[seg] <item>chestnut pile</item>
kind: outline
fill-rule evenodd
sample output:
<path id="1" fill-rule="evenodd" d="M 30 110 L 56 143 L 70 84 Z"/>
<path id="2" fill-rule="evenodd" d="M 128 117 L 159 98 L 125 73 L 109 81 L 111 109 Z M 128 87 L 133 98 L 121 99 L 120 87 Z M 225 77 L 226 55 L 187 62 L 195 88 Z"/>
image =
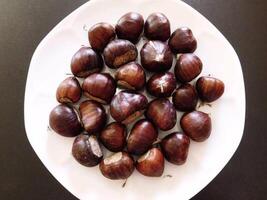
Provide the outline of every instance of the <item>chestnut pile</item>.
<path id="1" fill-rule="evenodd" d="M 107 23 L 99 23 L 90 28 L 88 35 L 90 47 L 83 46 L 74 55 L 71 61 L 71 71 L 74 76 L 66 78 L 58 87 L 56 93 L 56 99 L 60 104 L 51 111 L 49 119 L 50 128 L 59 134 L 66 137 L 76 137 L 73 144 L 72 151 L 73 157 L 81 164 L 88 167 L 99 165 L 99 169 L 104 176 L 110 179 L 127 179 L 133 172 L 135 168 L 143 175 L 153 177 L 162 176 L 164 169 L 164 159 L 176 165 L 180 165 L 186 162 L 191 139 L 197 142 L 202 142 L 210 136 L 212 127 L 210 115 L 196 110 L 199 101 L 210 103 L 221 97 L 224 91 L 224 83 L 220 80 L 207 75 L 199 78 L 193 86 L 191 82 L 202 72 L 202 63 L 200 59 L 193 53 L 197 47 L 197 42 L 191 30 L 186 27 L 178 28 L 171 35 L 170 23 L 167 17 L 161 13 L 151 13 L 144 23 L 143 16 L 133 11 L 122 16 L 118 21 L 115 27 Z M 171 133 L 162 138 L 160 131 L 168 131 L 177 125 L 177 111 L 185 112 L 180 121 L 182 131 Z M 142 39 L 146 41 L 140 51 L 140 63 L 136 63 L 138 52 L 136 45 Z M 112 69 L 112 74 L 101 72 L 104 67 L 104 62 L 107 67 Z M 114 153 L 110 156 L 104 156 L 104 148 Z M 176 56 L 174 73 L 169 72 L 174 62 Z M 145 90 L 153 100 L 149 102 L 144 92 Z M 107 124 L 111 116 L 113 122 Z M 123 90 L 117 91 L 117 87 Z"/>

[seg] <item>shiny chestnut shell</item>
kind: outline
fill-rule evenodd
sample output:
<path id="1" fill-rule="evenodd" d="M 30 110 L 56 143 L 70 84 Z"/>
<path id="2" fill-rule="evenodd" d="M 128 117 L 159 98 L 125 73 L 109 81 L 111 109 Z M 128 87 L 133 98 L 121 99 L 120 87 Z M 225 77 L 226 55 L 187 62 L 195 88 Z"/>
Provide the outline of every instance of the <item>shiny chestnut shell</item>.
<path id="1" fill-rule="evenodd" d="M 161 73 L 152 75 L 148 81 L 146 87 L 148 92 L 152 95 L 156 97 L 167 97 L 171 96 L 172 92 L 175 90 L 176 86 L 176 80 L 174 74 L 170 72 L 166 72 L 168 73 Z"/>
<path id="2" fill-rule="evenodd" d="M 124 15 L 119 19 L 115 28 L 116 28 L 116 31 L 118 38 L 128 40 L 135 44 L 136 43 L 137 43 L 143 31 L 144 25 L 144 21 L 143 17 L 139 13 L 133 12 L 129 12 Z"/>
<path id="3" fill-rule="evenodd" d="M 102 160 L 99 166 L 101 173 L 107 178 L 114 180 L 123 179 L 127 179 L 133 172 L 135 167 L 134 166 L 134 161 L 133 159 L 128 153 L 124 152 L 118 152 L 109 157 Z"/>
<path id="4" fill-rule="evenodd" d="M 82 130 L 82 128 L 78 114 L 73 107 L 67 105 L 61 104 L 59 105 L 58 105 L 50 112 L 49 119 L 49 124 L 52 130 L 61 135 L 67 137 L 74 137 L 78 135 Z"/>
<path id="5" fill-rule="evenodd" d="M 120 66 L 130 62 L 136 60 L 138 54 L 136 46 L 128 40 L 117 39 L 112 41 L 105 47 L 103 54 L 106 65 L 111 68 L 116 68 L 120 67 Z"/>
<path id="6" fill-rule="evenodd" d="M 170 162 L 177 165 L 180 165 L 185 163 L 187 158 L 190 144 L 190 140 L 188 136 L 182 133 L 178 132 L 173 132 L 175 133 L 172 133 L 163 138 L 160 144 L 162 151 L 166 159 Z"/>
<path id="7" fill-rule="evenodd" d="M 73 74 L 77 77 L 79 77 L 84 78 L 93 73 L 102 71 L 103 65 L 103 60 L 101 56 L 95 51 L 91 48 L 87 47 L 82 47 L 76 52 L 72 58 L 71 63 L 71 70 Z"/>
<path id="8" fill-rule="evenodd" d="M 204 141 L 205 140 L 210 136 L 212 127 L 211 120 L 211 119 L 208 114 L 205 113 L 200 111 L 192 111 L 194 112 L 187 113 L 182 116 L 180 123 L 183 130 L 185 134 L 195 141 L 200 142 Z"/>
<path id="9" fill-rule="evenodd" d="M 191 84 L 187 83 L 183 85 L 182 85 L 177 89 L 175 91 L 172 96 L 172 100 L 173 104 L 177 110 L 185 112 L 187 111 L 191 111 L 195 109 L 197 105 L 198 99 L 197 91 L 196 90 Z"/>
<path id="10" fill-rule="evenodd" d="M 173 61 L 173 55 L 168 45 L 160 41 L 150 41 L 146 43 L 145 43 L 140 52 L 141 58 L 141 63 L 144 68 L 149 71 L 154 72 L 160 72 L 169 70 L 171 68 Z"/>
<path id="11" fill-rule="evenodd" d="M 201 98 L 202 101 L 208 102 L 212 102 L 218 99 L 223 95 L 224 91 L 224 84 L 221 80 L 211 77 L 207 77 L 207 76 L 205 77 L 201 77 L 197 80 L 196 87 L 197 90 L 200 98 Z"/>
<path id="12" fill-rule="evenodd" d="M 111 40 L 115 39 L 116 35 L 115 30 L 111 24 L 105 23 L 101 22 L 103 23 L 98 23 L 91 27 L 88 33 L 88 36 L 91 47 L 95 50 L 99 52 L 102 52 L 107 45 Z"/>
<path id="13" fill-rule="evenodd" d="M 75 159 L 81 164 L 88 167 L 92 167 L 98 165 L 101 161 L 103 156 L 102 151 L 96 137 L 91 135 L 81 134 L 75 138 L 72 148 L 72 154 Z"/>
<path id="14" fill-rule="evenodd" d="M 137 122 L 136 122 L 131 131 L 128 138 L 127 143 L 127 149 L 129 153 L 136 155 L 141 155 L 143 154 L 151 148 L 153 143 L 155 142 L 158 136 L 158 132 L 156 127 L 149 121 L 144 119 L 142 119 Z"/>
<path id="15" fill-rule="evenodd" d="M 86 96 L 91 99 L 103 104 L 109 104 L 116 91 L 116 83 L 112 76 L 110 74 L 104 73 L 96 73 L 89 75 L 84 81 L 82 87 L 83 90 L 85 95 Z"/>
<path id="16" fill-rule="evenodd" d="M 191 30 L 192 29 L 190 29 L 186 27 L 182 27 L 175 30 L 172 34 L 168 42 L 171 49 L 173 53 L 177 54 L 180 53 L 191 53 L 195 51 L 197 47 L 197 42 Z"/>
<path id="17" fill-rule="evenodd" d="M 144 33 L 146 37 L 150 40 L 155 40 L 166 41 L 170 36 L 170 23 L 168 19 L 164 14 L 160 13 L 156 12 L 158 13 L 153 13 L 150 15 L 148 17 L 145 23 L 144 29 Z"/>
<path id="18" fill-rule="evenodd" d="M 114 119 L 118 122 L 120 122 L 124 124 L 129 124 L 142 115 L 146 107 L 148 102 L 147 98 L 143 95 L 139 93 L 132 91 L 122 91 L 113 97 L 113 98 L 110 105 L 110 113 L 113 118 Z"/>
<path id="19" fill-rule="evenodd" d="M 116 122 L 112 122 L 103 129 L 100 134 L 99 138 L 103 145 L 109 150 L 114 152 L 118 152 L 123 150 L 126 144 L 126 139 L 127 133 L 126 126 L 120 123 Z"/>
<path id="20" fill-rule="evenodd" d="M 158 98 L 160 99 L 156 99 L 150 102 L 146 111 L 146 117 L 150 120 L 160 129 L 164 131 L 170 130 L 171 129 L 175 126 L 176 122 L 176 117 L 177 119 L 175 107 L 173 105 L 168 99 L 164 98 Z"/>
<path id="21" fill-rule="evenodd" d="M 118 85 L 124 88 L 134 90 L 139 90 L 143 88 L 146 82 L 146 75 L 142 67 L 136 62 L 131 62 L 122 66 L 116 71 L 115 76 L 115 80 L 116 80 Z"/>
<path id="22" fill-rule="evenodd" d="M 81 103 L 79 109 L 81 117 L 81 118 L 84 128 L 88 133 L 96 135 L 103 129 L 106 123 L 107 118 L 105 110 L 103 106 L 99 103 L 95 101 L 91 100 L 88 100 Z"/>
<path id="23" fill-rule="evenodd" d="M 196 78 L 201 72 L 202 70 L 202 61 L 196 55 L 189 53 L 187 54 L 183 54 L 180 56 L 179 57 L 175 66 L 174 72 L 177 79 L 179 81 L 183 83 L 189 82 Z"/>
<path id="24" fill-rule="evenodd" d="M 161 151 L 157 148 L 151 148 L 147 153 L 142 156 L 137 160 L 136 169 L 142 174 L 146 176 L 153 177 L 158 177 L 162 176 L 164 169 L 164 157 Z"/>
<path id="25" fill-rule="evenodd" d="M 57 89 L 56 94 L 57 101 L 60 103 L 74 103 L 78 102 L 81 97 L 82 93 L 82 90 L 78 81 L 75 77 L 69 77 L 67 78 L 61 82 Z"/>

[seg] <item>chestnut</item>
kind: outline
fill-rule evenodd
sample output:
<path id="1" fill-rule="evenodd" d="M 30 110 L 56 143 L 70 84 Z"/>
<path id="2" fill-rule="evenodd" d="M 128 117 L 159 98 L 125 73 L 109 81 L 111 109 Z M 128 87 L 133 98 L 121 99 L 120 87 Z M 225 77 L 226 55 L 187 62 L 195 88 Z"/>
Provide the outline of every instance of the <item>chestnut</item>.
<path id="1" fill-rule="evenodd" d="M 191 53 L 195 51 L 197 47 L 197 42 L 191 30 L 192 29 L 190 29 L 186 27 L 182 27 L 175 30 L 172 34 L 168 42 L 169 44 L 169 46 L 173 53 L 177 54 L 180 53 Z"/>
<path id="2" fill-rule="evenodd" d="M 174 72 L 177 80 L 183 83 L 189 82 L 196 78 L 201 72 L 202 70 L 202 63 L 200 59 L 196 55 L 189 53 L 185 54 L 183 54 L 179 57 L 175 66 Z"/>
<path id="3" fill-rule="evenodd" d="M 183 85 L 182 85 L 177 89 L 175 91 L 172 96 L 172 100 L 173 104 L 177 110 L 185 112 L 195 110 L 198 101 L 198 97 L 196 89 L 191 85 L 192 84 L 187 83 Z"/>
<path id="4" fill-rule="evenodd" d="M 145 84 L 146 80 L 146 75 L 142 67 L 136 62 L 131 62 L 122 66 L 116 71 L 115 76 L 115 80 L 116 80 L 118 85 L 124 88 L 134 90 L 139 90 L 143 88 Z"/>
<path id="5" fill-rule="evenodd" d="M 147 153 L 142 156 L 137 160 L 136 169 L 142 174 L 146 176 L 153 177 L 158 177 L 162 176 L 164 169 L 164 157 L 161 151 L 157 148 L 151 148 Z"/>
<path id="6" fill-rule="evenodd" d="M 103 106 L 99 103 L 95 101 L 91 100 L 88 100 L 81 103 L 79 109 L 81 116 L 81 118 L 84 128 L 88 133 L 97 135 L 104 127 L 107 119 L 105 110 Z"/>
<path id="7" fill-rule="evenodd" d="M 120 67 L 120 66 L 130 62 L 136 60 L 138 54 L 136 46 L 128 40 L 117 39 L 112 41 L 105 47 L 103 54 L 106 65 L 111 68 L 116 68 Z"/>
<path id="8" fill-rule="evenodd" d="M 173 132 L 175 133 L 172 133 L 163 138 L 160 144 L 162 151 L 166 159 L 170 162 L 176 165 L 181 165 L 185 163 L 188 155 L 188 152 L 190 144 L 190 140 L 188 136 L 182 133 L 178 132 Z"/>
<path id="9" fill-rule="evenodd" d="M 146 37 L 150 40 L 155 40 L 166 41 L 170 36 L 170 23 L 168 19 L 164 14 L 160 13 L 156 12 L 158 13 L 153 13 L 149 15 L 145 23 L 144 29 L 144 33 Z"/>
<path id="10" fill-rule="evenodd" d="M 69 77 L 60 83 L 60 84 L 57 89 L 56 94 L 57 101 L 60 103 L 74 103 L 78 102 L 81 97 L 82 93 L 82 90 L 78 81 L 75 77 Z"/>
<path id="11" fill-rule="evenodd" d="M 125 145 L 126 145 L 126 139 L 127 133 L 126 126 L 118 122 L 112 122 L 104 128 L 105 129 L 101 131 L 100 136 L 100 140 L 105 147 L 109 150 L 114 152 L 118 152 L 123 150 Z"/>
<path id="12" fill-rule="evenodd" d="M 92 167 L 97 165 L 101 162 L 103 155 L 100 146 L 96 137 L 92 135 L 81 134 L 75 138 L 72 148 L 72 154 L 75 159 L 81 164 L 88 167 Z"/>
<path id="13" fill-rule="evenodd" d="M 135 44 L 136 43 L 137 43 L 143 31 L 144 25 L 144 21 L 143 17 L 139 13 L 133 12 L 129 12 L 121 17 L 118 21 L 118 22 L 115 28 L 118 38 L 128 40 Z"/>
<path id="14" fill-rule="evenodd" d="M 61 135 L 67 137 L 74 137 L 78 135 L 82 130 L 82 128 L 78 114 L 73 107 L 63 104 L 59 104 L 61 105 L 57 105 L 50 113 L 49 120 L 49 124 L 52 130 Z"/>
<path id="15" fill-rule="evenodd" d="M 146 107 L 148 102 L 147 98 L 143 95 L 134 91 L 122 91 L 113 97 L 113 98 L 110 105 L 110 113 L 113 118 L 113 119 L 126 125 L 131 123 L 141 116 L 143 113 Z"/>
<path id="16" fill-rule="evenodd" d="M 89 75 L 84 81 L 82 87 L 83 90 L 85 95 L 86 96 L 91 99 L 103 104 L 109 104 L 116 91 L 116 83 L 112 76 L 110 74 L 104 73 L 96 73 Z"/>
<path id="17" fill-rule="evenodd" d="M 173 61 L 173 55 L 168 45 L 160 41 L 150 41 L 146 43 L 145 43 L 140 52 L 141 58 L 141 63 L 144 68 L 149 71 L 154 72 L 160 72 L 169 70 L 171 68 Z"/>
<path id="18" fill-rule="evenodd" d="M 205 76 L 199 78 L 196 83 L 196 88 L 198 93 L 201 100 L 207 102 L 212 102 L 218 99 L 223 95 L 224 91 L 224 83 L 220 80 L 216 78 Z"/>
<path id="19" fill-rule="evenodd" d="M 145 114 L 147 118 L 153 122 L 158 128 L 164 131 L 170 130 L 171 129 L 175 126 L 176 122 L 176 117 L 177 119 L 175 107 L 173 105 L 168 99 L 164 98 L 158 98 L 160 99 L 155 99 L 149 103 L 148 107 Z"/>
<path id="20" fill-rule="evenodd" d="M 76 52 L 72 58 L 71 65 L 71 70 L 73 74 L 77 77 L 79 77 L 84 78 L 93 73 L 102 71 L 103 65 L 103 60 L 101 56 L 91 48 L 87 47 L 82 47 Z"/>
<path id="21" fill-rule="evenodd" d="M 124 152 L 118 152 L 109 157 L 102 160 L 99 166 L 101 173 L 107 178 L 114 180 L 122 179 L 126 179 L 133 173 L 134 169 L 134 161 L 133 159 L 128 153 Z"/>
<path id="22" fill-rule="evenodd" d="M 102 52 L 106 46 L 111 40 L 115 39 L 116 35 L 115 30 L 111 24 L 105 23 L 101 22 L 103 23 L 98 23 L 91 27 L 88 33 L 88 36 L 91 47 L 95 50 L 99 52 Z"/>
<path id="23" fill-rule="evenodd" d="M 165 72 L 167 73 L 161 73 L 152 75 L 150 79 L 148 81 L 146 87 L 148 92 L 152 95 L 156 97 L 167 97 L 171 96 L 172 92 L 175 90 L 176 86 L 176 80 L 174 74 L 170 72 Z"/>
<path id="24" fill-rule="evenodd" d="M 145 153 L 148 149 L 152 147 L 152 145 L 156 140 L 158 136 L 158 132 L 156 127 L 149 121 L 144 119 L 142 119 L 137 122 L 136 122 L 131 131 L 127 141 L 127 149 L 129 153 L 137 155 L 141 155 Z"/>
<path id="25" fill-rule="evenodd" d="M 205 113 L 200 111 L 192 111 L 194 112 L 187 113 L 182 116 L 180 123 L 183 130 L 185 134 L 186 134 L 192 139 L 197 142 L 201 142 L 205 140 L 210 136 L 212 127 L 211 122 L 211 120 L 208 114 Z"/>

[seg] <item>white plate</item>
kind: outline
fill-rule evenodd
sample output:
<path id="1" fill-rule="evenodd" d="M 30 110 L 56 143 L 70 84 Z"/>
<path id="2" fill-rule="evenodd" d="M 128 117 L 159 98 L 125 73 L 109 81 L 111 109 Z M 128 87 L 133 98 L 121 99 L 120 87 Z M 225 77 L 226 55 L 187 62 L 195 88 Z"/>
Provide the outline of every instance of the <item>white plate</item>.
<path id="1" fill-rule="evenodd" d="M 150 199 L 188 199 L 192 197 L 207 185 L 223 168 L 235 152 L 242 138 L 245 115 L 245 93 L 241 66 L 238 58 L 233 48 L 221 33 L 205 18 L 195 10 L 181 1 L 172 0 L 93 0 L 80 7 L 62 21 L 45 37 L 36 50 L 31 61 L 27 82 L 25 96 L 25 125 L 29 141 L 39 158 L 51 173 L 63 186 L 80 199 L 122 199 L 126 200 L 133 199 L 145 200 Z M 65 138 L 55 134 L 47 132 L 48 118 L 51 109 L 56 105 L 55 92 L 58 85 L 70 71 L 70 61 L 73 54 L 78 50 L 81 45 L 88 45 L 87 34 L 83 29 L 84 25 L 88 27 L 98 22 L 107 22 L 114 24 L 124 14 L 129 11 L 135 11 L 141 13 L 145 18 L 151 13 L 157 11 L 164 13 L 169 19 L 173 30 L 178 27 L 187 26 L 191 28 L 198 41 L 198 47 L 196 54 L 202 59 L 204 66 L 203 75 L 210 74 L 224 81 L 226 87 L 225 93 L 221 99 L 212 104 L 212 108 L 205 107 L 201 109 L 211 114 L 213 126 L 212 134 L 206 142 L 200 143 L 191 142 L 187 163 L 179 167 L 166 162 L 165 175 L 170 174 L 173 178 L 150 178 L 142 176 L 136 171 L 129 179 L 125 188 L 120 187 L 124 181 L 112 181 L 103 177 L 97 167 L 91 168 L 84 167 L 77 163 L 71 155 L 71 149 L 73 138 Z"/>

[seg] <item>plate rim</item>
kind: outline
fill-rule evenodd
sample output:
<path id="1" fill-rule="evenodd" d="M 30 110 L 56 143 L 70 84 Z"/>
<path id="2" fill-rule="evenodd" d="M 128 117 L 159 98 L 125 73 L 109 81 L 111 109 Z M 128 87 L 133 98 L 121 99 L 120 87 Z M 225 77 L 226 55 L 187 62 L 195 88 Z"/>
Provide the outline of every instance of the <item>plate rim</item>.
<path id="1" fill-rule="evenodd" d="M 31 140 L 28 134 L 29 130 L 29 126 L 26 122 L 27 110 L 26 111 L 27 105 L 27 98 L 29 91 L 29 78 L 33 63 L 36 56 L 49 39 L 54 35 L 50 33 L 56 34 L 65 23 L 69 21 L 69 18 L 73 16 L 74 20 L 76 15 L 84 10 L 83 9 L 87 8 L 87 7 L 104 0 L 91 0 L 78 7 L 72 11 L 66 16 L 44 36 L 37 46 L 31 58 L 28 70 L 25 88 L 24 97 L 24 105 L 23 109 L 24 115 L 24 122 L 25 132 L 28 140 L 35 154 L 42 164 L 55 180 L 59 183 L 69 192 L 73 195 L 78 198 L 76 194 L 66 188 L 53 174 L 48 167 L 44 164 L 43 159 L 39 156 L 34 148 Z M 221 166 L 221 168 L 215 176 L 208 180 L 208 183 L 205 182 L 204 186 L 201 185 L 199 190 L 193 192 L 193 194 L 190 198 L 194 197 L 197 194 L 211 183 L 221 172 L 226 166 L 235 154 L 243 138 L 245 125 L 246 121 L 246 90 L 244 76 L 242 66 L 239 58 L 235 50 L 232 45 L 229 41 L 222 33 L 219 28 L 215 25 L 204 15 L 194 8 L 188 4 L 180 0 L 179 1 L 175 0 L 168 0 L 179 4 L 183 4 L 183 5 L 190 9 L 191 12 L 196 12 L 200 16 L 208 23 L 213 26 L 220 37 L 225 40 L 228 46 L 231 50 L 237 59 L 241 73 L 241 78 L 242 84 L 240 85 L 242 88 L 242 93 L 243 93 L 241 101 L 243 102 L 242 113 L 243 111 L 242 119 L 239 120 L 243 126 L 239 128 L 242 132 L 237 144 L 232 154 L 227 158 L 227 162 Z M 142 0 L 134 0 L 138 1 L 142 2 Z M 110 1 L 116 1 L 112 0 Z"/>

